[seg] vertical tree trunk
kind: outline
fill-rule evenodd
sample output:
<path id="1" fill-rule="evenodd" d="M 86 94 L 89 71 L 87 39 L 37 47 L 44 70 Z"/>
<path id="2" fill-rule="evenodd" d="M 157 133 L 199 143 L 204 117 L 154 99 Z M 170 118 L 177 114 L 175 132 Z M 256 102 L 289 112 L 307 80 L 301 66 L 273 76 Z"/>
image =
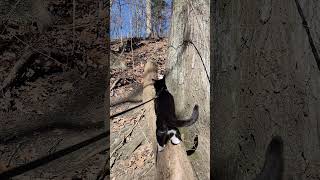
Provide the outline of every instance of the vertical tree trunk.
<path id="1" fill-rule="evenodd" d="M 52 25 L 52 20 L 49 12 L 48 11 L 47 6 L 47 2 L 39 0 L 33 0 L 32 2 L 31 0 L 32 5 L 31 7 L 32 15 L 35 19 L 37 24 L 38 30 L 41 34 L 42 33 L 46 31 L 48 27 Z M 22 4 L 25 2 L 21 2 Z"/>
<path id="2" fill-rule="evenodd" d="M 311 49 L 310 38 L 306 30 L 306 25 L 303 25 L 296 3 L 290 0 L 277 1 L 265 0 L 261 1 L 250 0 L 246 1 L 232 1 L 226 2 L 214 1 L 213 24 L 213 57 L 213 99 L 212 104 L 213 130 L 211 138 L 213 138 L 213 163 L 214 179 L 253 179 L 263 166 L 265 150 L 273 135 L 280 135 L 284 140 L 284 160 L 285 170 L 283 179 L 318 179 L 320 174 L 320 131 L 319 127 L 320 115 L 320 73 L 317 67 L 315 51 Z M 317 44 L 316 51 L 319 50 L 319 21 L 313 18 L 319 17 L 319 12 L 313 8 L 320 5 L 318 1 L 304 1 L 301 6 L 310 28 L 313 41 Z"/>
<path id="3" fill-rule="evenodd" d="M 109 120 L 110 112 L 110 72 L 110 51 L 107 51 L 107 55 L 106 62 L 107 60 L 106 67 L 106 71 L 105 69 L 106 75 L 106 85 L 105 100 L 106 118 L 106 120 L 105 129 L 108 130 L 110 129 L 110 118 Z M 110 9 L 112 4 L 112 0 L 109 5 L 111 6 L 106 5 L 106 8 L 104 8 L 105 14 L 106 15 L 103 19 L 103 23 L 105 30 L 105 47 L 110 47 L 110 25 L 109 27 L 110 21 Z M 110 145 L 109 143 L 108 145 Z"/>
<path id="4" fill-rule="evenodd" d="M 186 149 L 190 149 L 193 145 L 194 138 L 198 136 L 199 142 L 199 146 L 193 155 L 188 156 L 191 161 L 194 171 L 196 177 L 202 180 L 209 179 L 210 165 L 209 167 L 210 139 L 210 131 L 209 127 L 210 123 L 209 109 L 210 87 L 209 79 L 207 75 L 210 73 L 209 44 L 209 0 L 198 0 L 194 1 L 184 0 L 174 1 L 169 42 L 169 51 L 167 67 L 167 85 L 169 90 L 173 95 L 175 100 L 176 112 L 180 119 L 184 119 L 190 117 L 194 105 L 198 103 L 200 113 L 198 121 L 194 125 L 185 128 L 181 128 Z"/>
<path id="5" fill-rule="evenodd" d="M 72 54 L 74 54 L 75 44 L 75 27 L 76 13 L 76 2 L 77 1 L 73 0 L 73 16 L 72 14 L 73 20 L 73 33 L 72 31 L 73 35 L 73 41 L 72 50 Z"/>
<path id="6" fill-rule="evenodd" d="M 146 0 L 146 37 L 149 38 L 151 37 L 152 33 L 152 16 L 151 5 L 152 1 L 151 3 L 152 0 Z"/>

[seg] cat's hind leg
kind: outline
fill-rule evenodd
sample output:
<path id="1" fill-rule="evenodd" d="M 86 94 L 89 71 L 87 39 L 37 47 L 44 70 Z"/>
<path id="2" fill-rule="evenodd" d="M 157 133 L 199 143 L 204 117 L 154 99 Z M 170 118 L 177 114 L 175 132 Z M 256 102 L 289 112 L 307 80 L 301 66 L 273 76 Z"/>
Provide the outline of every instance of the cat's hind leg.
<path id="1" fill-rule="evenodd" d="M 161 144 L 160 146 L 158 142 L 157 144 L 158 146 L 158 152 L 160 152 L 164 150 L 165 146 L 166 145 L 161 146 Z"/>
<path id="2" fill-rule="evenodd" d="M 167 141 L 167 135 L 168 137 L 167 132 L 166 130 L 162 131 L 158 129 L 155 131 L 157 131 L 156 134 L 157 132 L 158 152 L 164 151 L 163 150 L 165 147 L 165 145 Z"/>

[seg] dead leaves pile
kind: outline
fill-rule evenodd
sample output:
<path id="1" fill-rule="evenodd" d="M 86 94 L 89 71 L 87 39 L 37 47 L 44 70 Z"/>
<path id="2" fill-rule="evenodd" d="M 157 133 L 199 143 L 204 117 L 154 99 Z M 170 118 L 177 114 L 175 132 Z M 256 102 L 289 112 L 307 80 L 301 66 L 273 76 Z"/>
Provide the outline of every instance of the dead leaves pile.
<path id="1" fill-rule="evenodd" d="M 112 133 L 118 132 L 124 128 L 125 126 L 134 125 L 137 120 L 137 117 L 132 117 L 134 118 L 116 118 L 113 120 L 112 131 L 111 129 Z"/>
<path id="2" fill-rule="evenodd" d="M 123 161 L 125 160 L 121 160 L 119 163 L 125 167 L 130 171 L 130 170 L 132 171 L 138 168 L 143 168 L 149 159 L 149 157 L 153 158 L 152 147 L 147 144 L 144 145 L 140 146 L 132 155 L 130 159 Z"/>

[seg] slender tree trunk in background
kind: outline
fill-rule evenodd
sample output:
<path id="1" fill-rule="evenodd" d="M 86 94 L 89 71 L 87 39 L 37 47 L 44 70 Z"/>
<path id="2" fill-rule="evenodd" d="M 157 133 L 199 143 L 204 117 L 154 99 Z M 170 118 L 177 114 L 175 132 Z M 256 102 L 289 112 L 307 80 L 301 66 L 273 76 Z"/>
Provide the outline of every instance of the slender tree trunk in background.
<path id="1" fill-rule="evenodd" d="M 52 24 L 52 19 L 49 12 L 48 11 L 47 7 L 47 3 L 43 1 L 39 0 L 33 0 L 32 2 L 31 0 L 32 6 L 31 5 L 32 14 L 36 20 L 38 29 L 40 33 L 42 33 L 46 31 L 48 27 L 50 27 Z M 23 1 L 20 3 L 24 3 Z"/>
<path id="2" fill-rule="evenodd" d="M 199 146 L 193 155 L 188 156 L 192 164 L 195 174 L 198 179 L 204 180 L 209 179 L 209 175 L 210 168 L 209 163 L 210 155 L 210 131 L 209 127 L 210 123 L 209 101 L 210 95 L 210 87 L 209 80 L 207 76 L 210 72 L 209 46 L 209 0 L 181 0 L 173 2 L 173 7 L 172 21 L 169 40 L 169 52 L 167 64 L 167 70 L 168 74 L 166 79 L 168 88 L 174 97 L 177 115 L 180 119 L 190 117 L 193 108 L 195 104 L 199 104 L 199 119 L 194 125 L 184 128 L 180 128 L 184 137 L 183 139 L 187 150 L 191 148 L 195 137 L 198 136 L 199 142 Z M 188 43 L 182 43 L 185 41 L 190 41 L 194 44 Z"/>
<path id="3" fill-rule="evenodd" d="M 110 64 L 110 51 L 107 51 L 108 55 L 106 59 L 107 63 L 106 64 L 106 75 L 104 76 L 108 77 L 106 79 L 106 85 L 105 100 L 106 118 L 106 122 L 105 126 L 106 130 L 109 130 L 110 128 L 110 118 L 109 120 L 110 111 L 109 107 L 110 103 L 110 68 L 109 70 Z M 103 19 L 103 27 L 105 35 L 105 47 L 110 47 L 110 25 L 109 27 L 110 21 L 110 8 L 111 6 L 106 6 L 104 9 L 105 13 L 105 17 Z M 109 4 L 111 5 L 111 3 Z"/>
<path id="4" fill-rule="evenodd" d="M 261 1 L 250 0 L 246 1 L 213 1 L 213 22 L 213 53 L 213 95 L 212 106 L 213 130 L 212 134 L 213 142 L 212 152 L 213 158 L 212 165 L 215 179 L 253 179 L 263 166 L 266 148 L 273 135 L 280 135 L 284 141 L 284 180 L 316 179 L 320 178 L 320 73 L 316 65 L 317 54 L 320 48 L 319 35 L 320 29 L 319 22 L 320 12 L 314 8 L 320 5 L 319 1 L 299 1 L 308 25 L 303 24 L 295 1 L 291 0 L 276 1 L 266 0 Z M 311 40 L 317 45 L 313 51 Z M 308 36 L 307 26 L 309 26 L 311 36 Z"/>
<path id="5" fill-rule="evenodd" d="M 107 55 L 106 60 L 107 61 L 105 69 L 105 73 L 106 81 L 105 80 L 106 88 L 104 101 L 105 109 L 105 131 L 109 131 L 110 132 L 110 105 L 110 68 L 110 51 L 107 51 Z M 109 5 L 108 5 L 103 9 L 105 13 L 104 12 L 105 15 L 102 20 L 103 24 L 103 31 L 105 35 L 104 37 L 105 47 L 110 47 L 110 12 L 111 6 L 113 1 L 111 0 Z M 110 179 L 110 157 L 106 157 L 106 162 L 101 172 L 102 172 L 102 177 L 106 176 L 105 177 L 104 179 Z M 110 135 L 107 139 L 106 143 L 107 148 L 111 149 L 110 148 Z"/>
<path id="6" fill-rule="evenodd" d="M 73 0 L 73 43 L 72 50 L 72 54 L 74 54 L 75 42 L 75 20 L 76 16 L 75 18 L 76 14 L 76 4 L 75 0 Z"/>
<path id="7" fill-rule="evenodd" d="M 136 5 L 135 4 L 134 11 L 135 9 L 134 13 L 135 11 L 134 18 L 135 16 L 134 23 L 134 33 L 135 37 L 139 37 L 139 31 L 140 31 L 138 23 L 139 21 L 139 7 Z"/>
<path id="8" fill-rule="evenodd" d="M 123 32 L 122 34 L 123 24 L 121 20 L 120 27 L 120 40 L 121 44 L 125 43 L 123 41 Z M 119 14 L 121 17 L 122 11 L 121 4 L 119 0 L 118 2 L 119 6 Z"/>
<path id="9" fill-rule="evenodd" d="M 152 0 L 146 0 L 146 37 L 149 38 L 152 36 L 152 16 L 151 5 L 152 1 L 151 3 Z"/>

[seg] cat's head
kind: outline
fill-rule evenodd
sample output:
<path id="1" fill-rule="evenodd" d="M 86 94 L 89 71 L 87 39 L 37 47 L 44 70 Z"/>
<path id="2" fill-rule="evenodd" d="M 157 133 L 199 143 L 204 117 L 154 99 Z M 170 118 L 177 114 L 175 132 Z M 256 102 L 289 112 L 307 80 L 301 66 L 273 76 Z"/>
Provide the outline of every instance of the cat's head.
<path id="1" fill-rule="evenodd" d="M 158 80 L 154 80 L 154 85 L 156 92 L 158 92 L 162 89 L 167 89 L 165 81 L 165 76 L 163 76 L 163 78 Z"/>

